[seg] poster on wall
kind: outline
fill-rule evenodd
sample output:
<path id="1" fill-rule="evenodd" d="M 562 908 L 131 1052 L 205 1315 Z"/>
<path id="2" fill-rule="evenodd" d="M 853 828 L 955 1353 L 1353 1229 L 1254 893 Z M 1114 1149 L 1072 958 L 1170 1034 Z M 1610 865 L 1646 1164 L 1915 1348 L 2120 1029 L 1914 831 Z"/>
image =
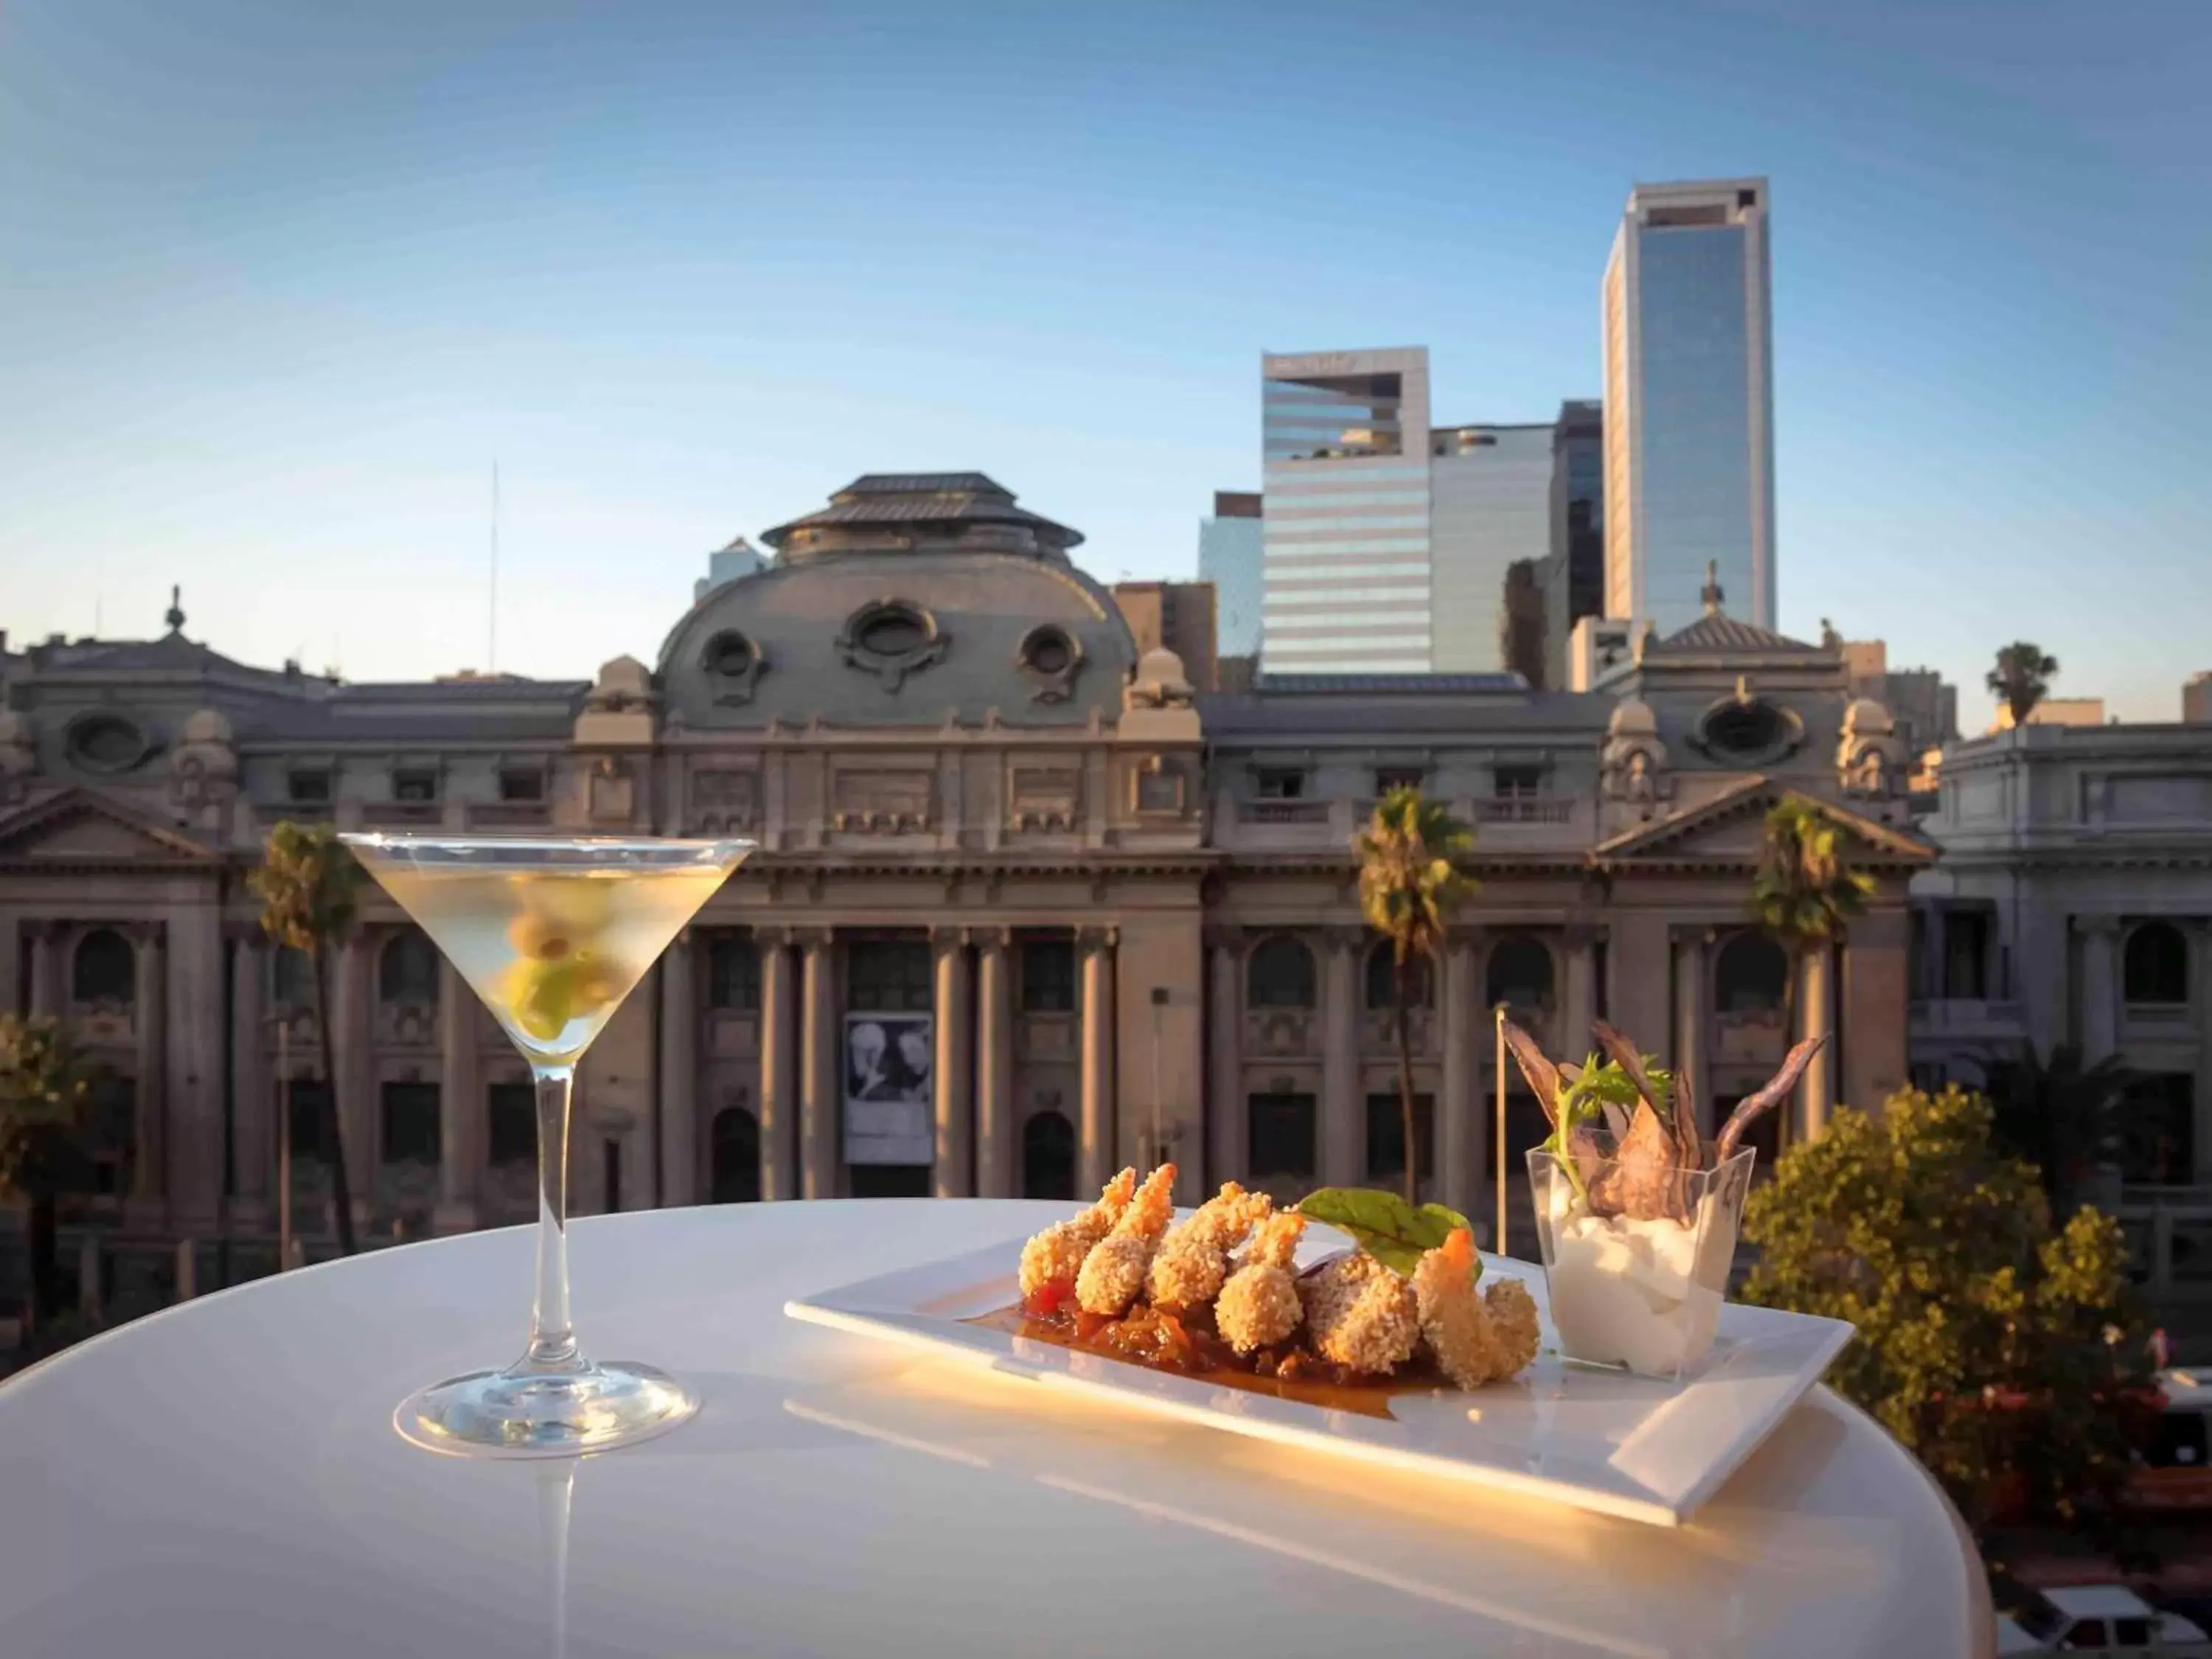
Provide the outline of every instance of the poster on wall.
<path id="1" fill-rule="evenodd" d="M 927 1165 L 933 1161 L 933 1018 L 930 1013 L 848 1013 L 843 1031 L 845 1159 L 854 1164 Z"/>

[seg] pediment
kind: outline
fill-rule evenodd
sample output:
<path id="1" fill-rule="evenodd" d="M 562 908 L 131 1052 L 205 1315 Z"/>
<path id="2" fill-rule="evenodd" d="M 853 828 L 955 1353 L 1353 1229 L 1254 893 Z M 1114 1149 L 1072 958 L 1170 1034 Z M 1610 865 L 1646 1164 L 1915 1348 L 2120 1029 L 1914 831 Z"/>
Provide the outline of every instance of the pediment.
<path id="1" fill-rule="evenodd" d="M 1593 858 L 1599 862 L 1644 863 L 1678 861 L 1753 866 L 1763 850 L 1765 814 L 1777 803 L 1790 797 L 1807 802 L 1844 833 L 1849 860 L 1863 866 L 1919 866 L 1934 861 L 1936 849 L 1917 836 L 1876 821 L 1836 803 L 1810 796 L 1764 776 L 1752 778 L 1717 797 L 1624 832 L 1593 848 Z"/>
<path id="2" fill-rule="evenodd" d="M 183 833 L 91 792 L 74 788 L 24 809 L 0 822 L 0 860 L 57 864 L 73 863 L 215 862 L 217 853 Z"/>

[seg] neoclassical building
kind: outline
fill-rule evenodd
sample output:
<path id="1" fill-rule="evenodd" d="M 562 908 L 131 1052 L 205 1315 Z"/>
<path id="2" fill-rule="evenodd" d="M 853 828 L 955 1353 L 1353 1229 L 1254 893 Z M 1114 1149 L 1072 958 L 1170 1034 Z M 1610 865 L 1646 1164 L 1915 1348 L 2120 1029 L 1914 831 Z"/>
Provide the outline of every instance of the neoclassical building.
<path id="1" fill-rule="evenodd" d="M 113 1139 L 88 1211 L 134 1237 L 264 1233 L 271 1223 L 280 1102 L 309 1096 L 314 1037 L 301 963 L 266 946 L 245 880 L 269 827 L 284 818 L 456 831 L 744 834 L 759 847 L 622 1008 L 581 1068 L 571 1164 L 578 1209 L 891 1193 L 1073 1195 L 1123 1164 L 1175 1158 L 1184 1200 L 1230 1176 L 1280 1188 L 1387 1179 L 1402 1165 L 1386 964 L 1361 927 L 1350 840 L 1379 792 L 1413 781 L 1474 826 L 1480 881 L 1415 1020 L 1420 1164 L 1431 1192 L 1478 1212 L 1492 1159 L 1493 1006 L 1507 1003 L 1556 1048 L 1582 1050 L 1591 1016 L 1606 1016 L 1692 1076 L 1709 1121 L 1778 1063 L 1784 959 L 1743 922 L 1763 812 L 1787 791 L 1821 802 L 1878 891 L 1840 949 L 1806 966 L 1803 1005 L 1837 1039 L 1812 1095 L 1873 1103 L 1907 1079 L 1908 882 L 1931 854 L 1905 821 L 1903 749 L 1880 704 L 1851 697 L 1842 658 L 1731 619 L 1715 589 L 1700 621 L 1641 648 L 1589 693 L 1532 693 L 1510 676 L 1274 678 L 1238 695 L 1199 695 L 1170 651 L 1139 652 L 1111 593 L 1070 559 L 1081 539 L 979 474 L 862 477 L 820 511 L 767 532 L 773 563 L 702 596 L 647 664 L 620 657 L 587 681 L 358 684 L 240 665 L 187 638 L 180 611 L 151 642 L 50 641 L 0 659 L 0 1005 L 64 1015 L 110 1065 Z M 336 963 L 331 1034 L 352 1184 L 372 1232 L 465 1228 L 529 1217 L 533 1121 L 522 1062 L 419 931 L 375 890 Z M 1512 1156 L 1540 1135 L 1533 1101 L 1508 1107 Z M 295 1152 L 313 1169 L 313 1113 L 294 1111 Z"/>

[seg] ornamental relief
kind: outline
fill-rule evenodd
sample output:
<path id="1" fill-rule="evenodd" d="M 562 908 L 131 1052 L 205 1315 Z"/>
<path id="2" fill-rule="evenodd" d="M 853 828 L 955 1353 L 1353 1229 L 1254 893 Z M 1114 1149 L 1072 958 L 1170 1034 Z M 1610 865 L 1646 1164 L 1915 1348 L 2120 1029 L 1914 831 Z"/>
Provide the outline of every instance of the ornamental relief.
<path id="1" fill-rule="evenodd" d="M 691 776 L 693 823 L 699 832 L 708 834 L 752 831 L 761 823 L 762 780 L 757 771 L 719 769 L 698 771 Z"/>
<path id="2" fill-rule="evenodd" d="M 1081 763 L 1078 762 L 1036 765 L 1015 764 L 1009 767 L 1006 825 L 1014 831 L 1072 832 L 1078 825 L 1082 807 Z"/>
<path id="3" fill-rule="evenodd" d="M 836 772 L 831 781 L 830 826 L 835 831 L 895 834 L 929 830 L 935 822 L 936 773 L 933 769 L 893 769 L 872 768 Z"/>
<path id="4" fill-rule="evenodd" d="M 1308 1009 L 1268 1008 L 1247 1012 L 1244 1052 L 1252 1057 L 1301 1056 L 1316 1052 L 1319 1022 L 1316 1012 Z"/>

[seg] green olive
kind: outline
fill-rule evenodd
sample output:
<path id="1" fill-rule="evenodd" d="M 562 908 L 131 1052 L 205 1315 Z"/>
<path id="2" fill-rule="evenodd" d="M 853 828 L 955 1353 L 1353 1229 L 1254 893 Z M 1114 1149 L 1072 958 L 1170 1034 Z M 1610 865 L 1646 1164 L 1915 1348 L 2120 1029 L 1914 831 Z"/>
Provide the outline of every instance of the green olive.
<path id="1" fill-rule="evenodd" d="M 556 961 L 568 955 L 572 947 L 568 930 L 558 920 L 539 912 L 526 911 L 512 921 L 507 931 L 508 943 L 521 957 L 539 961 Z"/>

